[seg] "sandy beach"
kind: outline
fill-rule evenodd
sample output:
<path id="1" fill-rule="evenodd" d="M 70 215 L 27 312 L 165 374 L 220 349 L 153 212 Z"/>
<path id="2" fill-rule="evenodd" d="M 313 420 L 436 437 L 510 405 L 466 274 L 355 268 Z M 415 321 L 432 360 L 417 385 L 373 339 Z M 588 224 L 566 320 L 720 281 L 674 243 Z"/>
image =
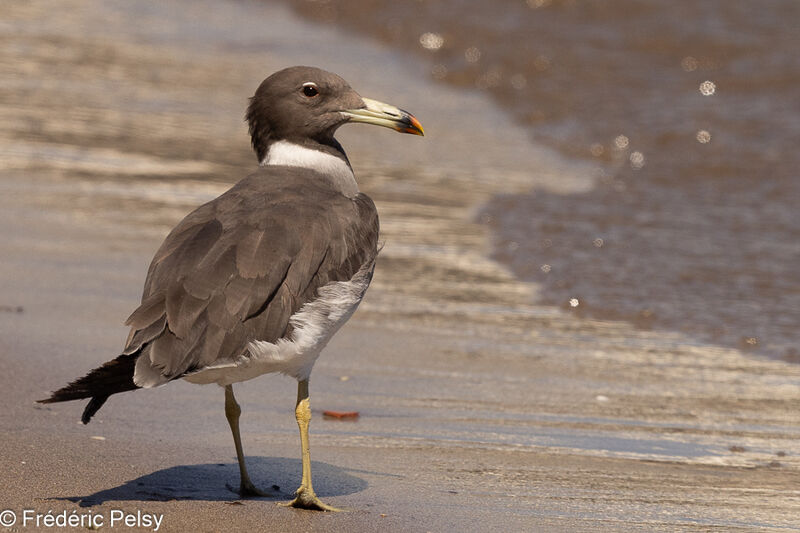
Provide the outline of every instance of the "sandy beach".
<path id="1" fill-rule="evenodd" d="M 537 304 L 537 285 L 520 282 L 489 256 L 491 242 L 477 213 L 495 195 L 539 188 L 557 194 L 591 189 L 595 171 L 529 142 L 528 136 L 481 95 L 433 84 L 415 61 L 367 40 L 298 19 L 285 8 L 261 2 L 90 2 L 67 0 L 57 5 L 36 1 L 6 5 L 0 27 L 0 391 L 2 436 L 0 511 L 11 510 L 17 519 L 10 531 L 46 530 L 22 521 L 25 511 L 103 515 L 107 531 L 113 510 L 163 516 L 159 531 L 800 531 L 799 365 L 702 343 L 678 333 L 640 330 L 627 323 L 589 319 L 566 309 Z M 362 94 L 413 110 L 427 130 L 424 140 L 348 126 L 339 133 L 364 192 L 376 199 L 385 243 L 372 287 L 356 315 L 328 346 L 311 375 L 311 444 L 316 492 L 328 503 L 349 510 L 335 515 L 280 508 L 300 482 L 300 448 L 293 414 L 295 382 L 268 375 L 238 387 L 245 452 L 256 484 L 279 487 L 280 498 L 241 500 L 225 486 L 239 481 L 221 388 L 184 383 L 114 396 L 89 426 L 79 425 L 80 403 L 39 406 L 33 402 L 120 352 L 128 330 L 121 324 L 137 304 L 149 260 L 169 229 L 195 206 L 218 195 L 256 164 L 242 118 L 247 99 L 265 75 L 291 64 L 313 64 L 341 74 Z M 361 413 L 357 421 L 324 419 L 326 409 Z M 112 529 L 154 530 L 141 524 Z"/>

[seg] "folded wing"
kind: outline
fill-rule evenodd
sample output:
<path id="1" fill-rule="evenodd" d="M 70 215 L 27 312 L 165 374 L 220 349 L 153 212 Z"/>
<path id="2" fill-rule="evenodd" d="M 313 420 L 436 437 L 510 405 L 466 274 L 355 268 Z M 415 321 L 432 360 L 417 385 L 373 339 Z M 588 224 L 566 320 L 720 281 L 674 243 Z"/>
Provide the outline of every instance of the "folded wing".
<path id="1" fill-rule="evenodd" d="M 374 205 L 368 197 L 360 194 L 354 199 L 345 198 L 327 186 L 325 181 L 293 180 L 272 171 L 267 178 L 259 173 L 250 176 L 216 200 L 202 206 L 188 216 L 171 232 L 154 257 L 148 272 L 141 304 L 126 321 L 132 328 L 123 354 L 138 356 L 134 381 L 139 387 L 152 387 L 221 361 L 240 356 L 251 340 L 275 342 L 291 333 L 290 317 L 315 297 L 319 288 L 330 282 L 350 280 L 363 265 L 374 260 L 377 253 L 378 221 Z"/>

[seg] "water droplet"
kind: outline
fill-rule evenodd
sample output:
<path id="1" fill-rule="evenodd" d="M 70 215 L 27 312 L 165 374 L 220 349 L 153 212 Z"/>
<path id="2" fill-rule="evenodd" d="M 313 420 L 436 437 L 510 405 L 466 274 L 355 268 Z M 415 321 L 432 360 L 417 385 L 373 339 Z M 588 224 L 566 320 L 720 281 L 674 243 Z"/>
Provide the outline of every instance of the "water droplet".
<path id="1" fill-rule="evenodd" d="M 691 72 L 697 69 L 699 65 L 699 63 L 697 59 L 691 56 L 687 56 L 682 59 L 681 64 L 682 69 L 687 72 Z"/>
<path id="2" fill-rule="evenodd" d="M 534 63 L 534 67 L 539 71 L 544 71 L 550 68 L 551 64 L 550 59 L 544 55 L 540 55 L 535 58 Z"/>
<path id="3" fill-rule="evenodd" d="M 574 308 L 579 306 L 580 302 L 579 301 L 577 298 L 571 298 L 569 301 L 569 303 L 570 307 Z"/>
<path id="4" fill-rule="evenodd" d="M 480 60 L 481 52 L 478 48 L 473 46 L 466 49 L 464 53 L 466 60 L 470 63 L 475 63 Z"/>
<path id="5" fill-rule="evenodd" d="M 526 77 L 522 74 L 518 73 L 511 76 L 510 83 L 514 89 L 519 90 L 524 89 L 527 85 L 527 81 Z"/>
<path id="6" fill-rule="evenodd" d="M 547 264 L 543 264 L 540 268 L 540 270 L 544 273 L 548 273 L 550 272 L 552 268 L 551 265 Z"/>
<path id="7" fill-rule="evenodd" d="M 590 152 L 593 156 L 598 157 L 602 155 L 605 151 L 604 147 L 602 144 L 598 143 L 593 143 L 590 148 Z"/>
<path id="8" fill-rule="evenodd" d="M 620 134 L 615 138 L 614 143 L 616 147 L 620 150 L 622 150 L 626 149 L 629 145 L 629 140 L 627 136 Z"/>
<path id="9" fill-rule="evenodd" d="M 436 64 L 431 68 L 431 73 L 434 78 L 439 80 L 443 79 L 447 76 L 448 70 L 446 66 L 442 64 Z"/>
<path id="10" fill-rule="evenodd" d="M 444 42 L 443 36 L 437 33 L 430 32 L 426 32 L 420 36 L 419 41 L 422 47 L 428 50 L 439 50 L 443 46 Z"/>
<path id="11" fill-rule="evenodd" d="M 595 247 L 600 248 L 604 245 L 604 241 L 603 239 L 598 237 L 599 238 L 594 239 L 593 244 Z"/>
<path id="12" fill-rule="evenodd" d="M 696 137 L 697 141 L 703 144 L 709 143 L 711 139 L 711 133 L 706 130 L 699 130 L 696 135 Z"/>
<path id="13" fill-rule="evenodd" d="M 500 69 L 496 68 L 492 68 L 487 72 L 480 76 L 476 81 L 476 86 L 481 89 L 484 89 L 499 86 L 502 76 Z"/>
<path id="14" fill-rule="evenodd" d="M 643 154 L 639 151 L 635 151 L 630 154 L 630 161 L 631 167 L 635 169 L 639 169 L 643 167 L 645 163 L 645 158 Z"/>
<path id="15" fill-rule="evenodd" d="M 544 7 L 548 5 L 553 1 L 551 0 L 526 0 L 527 5 L 531 8 L 534 9 L 538 9 Z"/>
<path id="16" fill-rule="evenodd" d="M 701 83 L 699 87 L 701 94 L 705 96 L 709 96 L 715 94 L 716 88 L 715 84 L 711 81 L 708 80 Z"/>

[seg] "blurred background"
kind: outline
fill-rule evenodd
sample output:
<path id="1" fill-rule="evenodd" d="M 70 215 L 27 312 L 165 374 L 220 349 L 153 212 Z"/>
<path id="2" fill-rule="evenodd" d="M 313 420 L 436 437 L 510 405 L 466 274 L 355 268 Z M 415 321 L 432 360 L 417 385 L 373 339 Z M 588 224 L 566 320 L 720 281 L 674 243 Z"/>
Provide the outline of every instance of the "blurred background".
<path id="1" fill-rule="evenodd" d="M 407 107 L 426 98 L 427 85 L 452 86 L 497 105 L 506 117 L 477 124 L 481 131 L 463 129 L 469 109 L 457 109 L 450 92 L 433 105 L 433 142 L 425 145 L 430 157 L 411 172 L 450 176 L 465 169 L 486 189 L 476 221 L 490 229 L 493 256 L 520 278 L 540 285 L 538 301 L 584 316 L 628 321 L 640 327 L 682 331 L 698 339 L 798 363 L 796 330 L 800 317 L 800 220 L 797 215 L 800 124 L 798 35 L 790 21 L 800 20 L 800 6 L 794 0 L 679 2 L 617 0 L 381 1 L 345 2 L 298 0 L 286 2 L 297 13 L 341 33 L 363 34 L 395 50 L 396 59 L 426 80 L 377 75 L 370 84 Z M 22 26 L 16 17 L 36 17 L 37 6 L 17 7 L 5 23 L 5 39 L 14 38 L 3 57 L 5 142 L 0 157 L 6 167 L 68 164 L 77 174 L 155 177 L 160 173 L 233 181 L 253 163 L 239 120 L 246 96 L 263 76 L 290 58 L 320 64 L 358 81 L 385 64 L 352 46 L 320 54 L 318 35 L 297 35 L 255 22 L 242 27 L 233 10 L 246 11 L 254 2 L 237 2 L 196 13 L 192 22 L 181 7 L 111 4 L 90 21 L 60 13 L 56 33 L 40 39 L 44 20 Z M 119 31 L 137 45 L 120 48 L 97 43 Z M 552 148 L 563 160 L 523 152 Z M 181 50 L 173 57 L 158 50 L 167 43 Z M 528 174 L 508 188 L 513 173 Z M 78 43 L 68 37 L 77 32 L 87 37 Z M 426 200 L 438 202 L 448 191 Z"/>
<path id="2" fill-rule="evenodd" d="M 311 438 L 335 467 L 321 485 L 335 505 L 413 510 L 429 530 L 449 530 L 457 518 L 465 531 L 487 523 L 522 531 L 549 521 L 567 531 L 662 526 L 670 530 L 713 524 L 726 528 L 790 527 L 800 515 L 796 494 L 800 464 L 798 411 L 800 292 L 800 97 L 800 3 L 790 0 L 756 2 L 636 0 L 289 0 L 33 1 L 6 3 L 0 12 L 0 358 L 2 425 L 14 443 L 2 471 L 47 483 L 54 471 L 45 461 L 31 476 L 31 450 L 58 435 L 58 460 L 87 469 L 86 430 L 73 424 L 79 405 L 31 409 L 32 401 L 118 352 L 128 331 L 120 323 L 134 309 L 151 255 L 171 227 L 195 206 L 218 195 L 256 165 L 243 116 L 248 98 L 265 76 L 288 65 L 309 64 L 338 73 L 363 95 L 408 109 L 425 125 L 425 139 L 346 125 L 337 135 L 353 164 L 361 189 L 376 200 L 385 243 L 373 283 L 360 309 L 315 366 L 313 392 L 320 408 L 362 411 L 359 423 L 346 425 L 316 417 Z M 153 470 L 232 453 L 218 389 L 181 383 L 109 403 L 92 429 L 129 448 L 150 491 Z M 251 453 L 296 456 L 292 381 L 274 377 L 243 384 L 238 393 L 248 419 L 245 439 L 261 439 Z M 129 461 L 108 445 L 106 475 L 130 481 Z M 337 492 L 339 466 L 367 483 Z M 102 480 L 78 476 L 87 493 L 104 489 Z M 213 504 L 184 520 L 224 516 Z M 206 490 L 212 503 L 232 497 L 212 484 Z M 31 483 L 17 497 L 41 497 L 43 489 Z M 154 438 L 165 444 L 163 457 L 148 453 Z M 192 500 L 176 482 L 168 494 Z M 397 522 L 395 530 L 412 531 L 413 522 Z M 172 410 L 184 416 L 151 417 Z"/>
<path id="3" fill-rule="evenodd" d="M 800 5 L 792 0 L 759 2 L 700 2 L 569 0 L 304 2 L 291 3 L 304 16 L 368 33 L 395 47 L 410 50 L 429 65 L 432 79 L 485 93 L 526 129 L 530 137 L 569 157 L 596 163 L 599 176 L 591 192 L 565 196 L 540 191 L 495 197 L 482 212 L 482 220 L 493 230 L 494 256 L 511 267 L 518 276 L 543 284 L 543 301 L 601 318 L 629 320 L 642 327 L 675 328 L 703 339 L 800 362 L 797 333 L 800 316 L 800 186 L 798 141 L 800 137 L 800 54 L 800 36 L 790 21 L 800 20 Z"/>

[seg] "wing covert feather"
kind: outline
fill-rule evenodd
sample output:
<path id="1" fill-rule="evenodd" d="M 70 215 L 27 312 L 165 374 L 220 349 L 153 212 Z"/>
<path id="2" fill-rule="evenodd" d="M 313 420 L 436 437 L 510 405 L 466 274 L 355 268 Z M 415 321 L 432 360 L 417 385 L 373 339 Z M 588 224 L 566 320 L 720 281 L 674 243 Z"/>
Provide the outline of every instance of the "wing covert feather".
<path id="1" fill-rule="evenodd" d="M 289 319 L 328 282 L 350 280 L 359 269 L 377 255 L 378 221 L 374 203 L 362 193 L 354 199 L 346 198 L 331 188 L 322 175 L 317 181 L 299 180 L 292 169 L 285 167 L 278 171 L 261 169 L 216 199 L 198 208 L 184 219 L 167 237 L 155 256 L 148 271 L 141 305 L 127 321 L 132 327 L 125 353 L 140 351 L 166 379 L 173 379 L 219 360 L 241 356 L 249 342 L 256 339 L 274 342 L 290 333 Z"/>

